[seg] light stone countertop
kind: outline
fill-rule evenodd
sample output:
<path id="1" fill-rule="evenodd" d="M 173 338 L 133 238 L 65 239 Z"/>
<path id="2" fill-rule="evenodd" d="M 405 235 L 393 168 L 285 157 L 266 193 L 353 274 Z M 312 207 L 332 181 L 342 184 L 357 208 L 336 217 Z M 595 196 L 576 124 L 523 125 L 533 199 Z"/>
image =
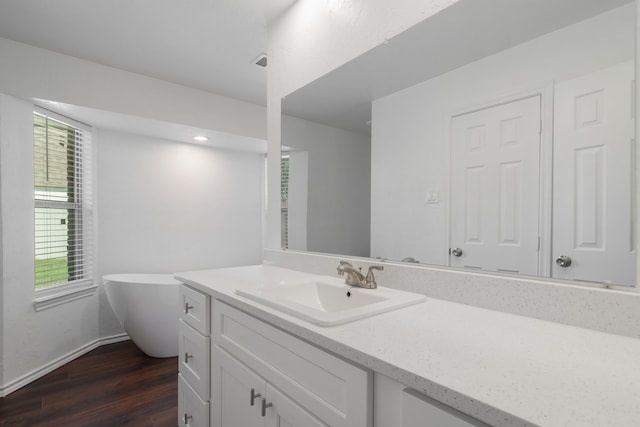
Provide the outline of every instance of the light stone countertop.
<path id="1" fill-rule="evenodd" d="M 175 277 L 199 290 L 236 307 L 316 345 L 404 384 L 469 415 L 495 426 L 640 426 L 640 340 L 429 298 L 423 303 L 338 326 L 324 327 L 317 326 L 235 294 L 236 288 L 253 289 L 303 281 L 320 276 L 268 265 L 253 266 L 177 273 Z"/>

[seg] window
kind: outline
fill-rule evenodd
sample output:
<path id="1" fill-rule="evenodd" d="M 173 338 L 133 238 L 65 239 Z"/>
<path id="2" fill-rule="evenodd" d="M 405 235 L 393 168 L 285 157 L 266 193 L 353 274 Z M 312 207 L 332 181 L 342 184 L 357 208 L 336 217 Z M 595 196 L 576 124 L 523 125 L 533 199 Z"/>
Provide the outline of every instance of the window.
<path id="1" fill-rule="evenodd" d="M 34 113 L 34 189 L 35 211 L 35 289 L 39 290 L 62 284 L 92 283 L 92 214 L 91 128 L 64 117 L 42 109 L 37 109 Z"/>
<path id="2" fill-rule="evenodd" d="M 288 248 L 288 201 L 289 179 L 289 155 L 285 153 L 281 158 L 281 248 L 286 249 Z"/>

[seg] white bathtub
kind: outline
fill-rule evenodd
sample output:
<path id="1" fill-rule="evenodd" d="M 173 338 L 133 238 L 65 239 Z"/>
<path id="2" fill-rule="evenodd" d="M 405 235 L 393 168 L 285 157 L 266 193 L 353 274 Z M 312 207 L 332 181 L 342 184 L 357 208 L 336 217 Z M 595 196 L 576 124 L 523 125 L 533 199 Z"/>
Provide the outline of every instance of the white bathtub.
<path id="1" fill-rule="evenodd" d="M 178 353 L 179 283 L 171 274 L 111 274 L 103 276 L 105 291 L 110 304 L 116 316 L 131 339 L 143 352 L 152 357 L 175 357 Z"/>

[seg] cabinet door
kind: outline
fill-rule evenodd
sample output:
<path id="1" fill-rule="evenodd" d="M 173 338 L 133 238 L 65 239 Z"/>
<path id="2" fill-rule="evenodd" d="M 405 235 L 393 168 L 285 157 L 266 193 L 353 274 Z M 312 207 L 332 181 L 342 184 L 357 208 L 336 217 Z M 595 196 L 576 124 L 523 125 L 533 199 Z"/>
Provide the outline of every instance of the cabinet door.
<path id="1" fill-rule="evenodd" d="M 214 344 L 213 348 L 212 369 L 213 373 L 212 378 L 213 389 L 212 394 L 212 425 L 216 427 L 250 427 L 265 426 L 266 417 L 261 416 L 261 408 L 262 400 L 265 396 L 265 381 Z M 254 406 L 250 405 L 253 399 Z"/>
<path id="2" fill-rule="evenodd" d="M 266 386 L 266 403 L 272 405 L 266 410 L 267 422 L 267 427 L 325 427 L 328 425 L 323 423 L 307 411 L 272 386 L 268 384 Z"/>

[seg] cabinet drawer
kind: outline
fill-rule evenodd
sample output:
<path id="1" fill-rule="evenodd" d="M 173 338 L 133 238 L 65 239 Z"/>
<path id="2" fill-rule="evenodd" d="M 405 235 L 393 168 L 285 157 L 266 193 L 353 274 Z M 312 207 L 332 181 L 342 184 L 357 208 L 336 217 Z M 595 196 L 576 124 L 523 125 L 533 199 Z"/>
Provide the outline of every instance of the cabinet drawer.
<path id="1" fill-rule="evenodd" d="M 202 400 L 184 378 L 181 374 L 179 374 L 178 389 L 178 425 L 181 427 L 209 427 L 209 403 Z"/>
<path id="2" fill-rule="evenodd" d="M 185 285 L 181 285 L 179 294 L 181 314 L 181 319 L 186 323 L 204 335 L 209 335 L 210 331 L 209 327 L 210 323 L 210 317 L 209 296 L 193 289 Z"/>
<path id="3" fill-rule="evenodd" d="M 370 371 L 351 364 L 247 314 L 219 301 L 214 301 L 213 337 L 215 342 L 247 366 L 257 372 L 270 383 L 287 395 L 295 398 L 298 403 L 327 424 L 338 427 L 363 427 L 371 425 L 371 407 L 372 383 Z"/>
<path id="4" fill-rule="evenodd" d="M 200 396 L 204 400 L 209 400 L 210 381 L 209 377 L 210 373 L 210 338 L 204 336 L 192 328 L 183 321 L 179 319 L 179 370 L 184 378 Z"/>

